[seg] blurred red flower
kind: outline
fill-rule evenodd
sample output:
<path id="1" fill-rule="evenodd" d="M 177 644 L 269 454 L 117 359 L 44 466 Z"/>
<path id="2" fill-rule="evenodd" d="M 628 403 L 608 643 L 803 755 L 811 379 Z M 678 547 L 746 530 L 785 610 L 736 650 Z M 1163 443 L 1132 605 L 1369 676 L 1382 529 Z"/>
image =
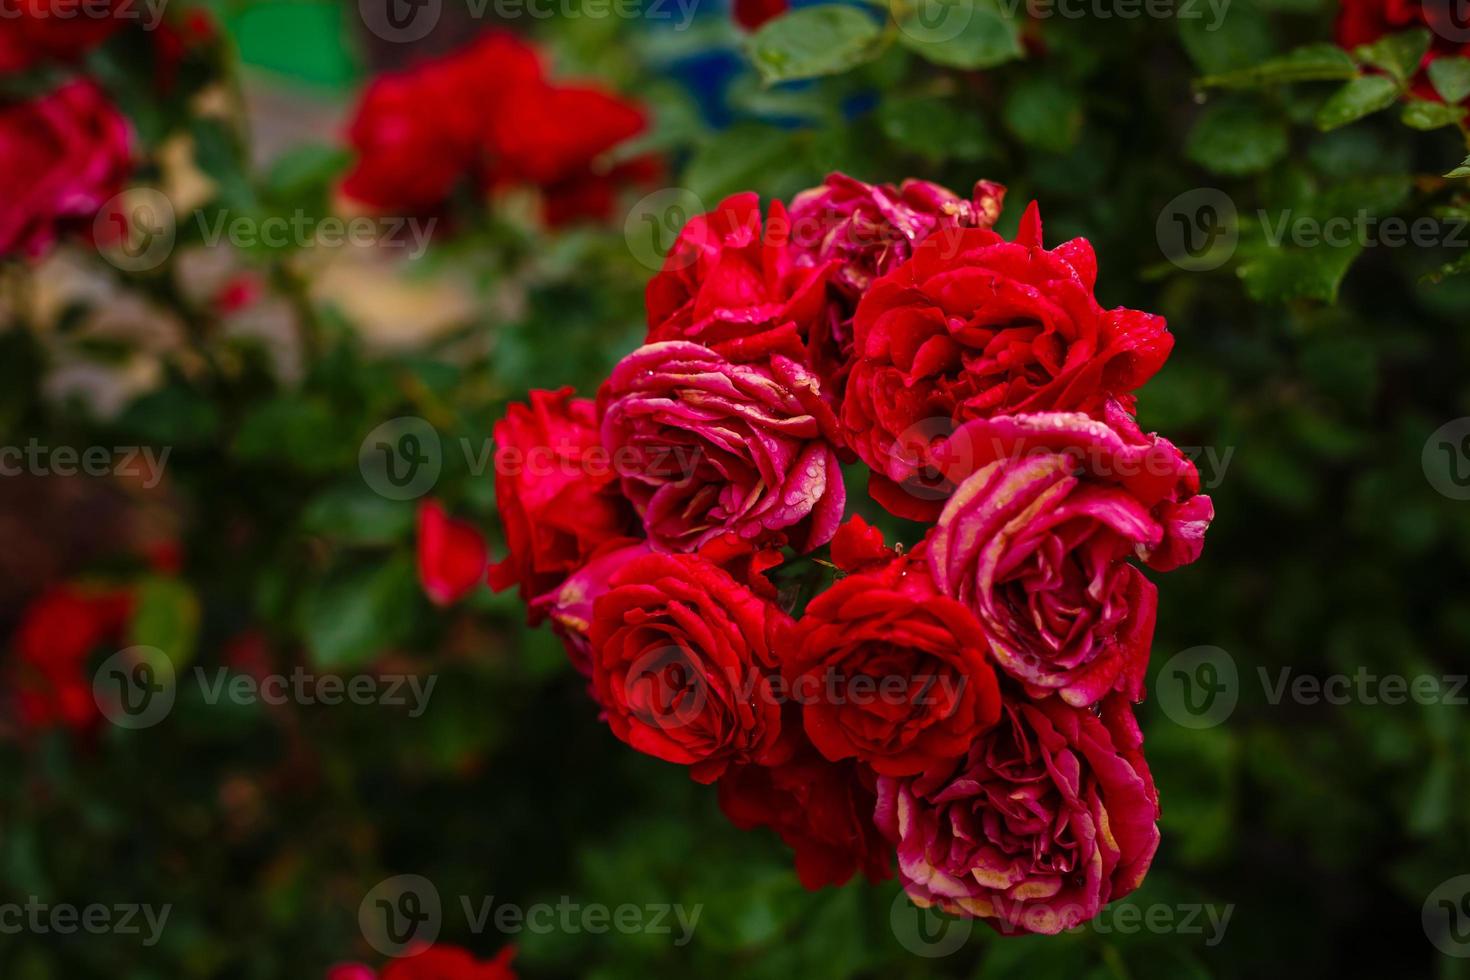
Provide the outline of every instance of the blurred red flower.
<path id="1" fill-rule="evenodd" d="M 63 726 L 76 730 L 88 729 L 99 716 L 85 662 L 101 643 L 119 637 L 133 612 L 132 592 L 119 588 L 90 588 L 75 584 L 61 584 L 49 590 L 33 601 L 24 611 L 12 643 L 16 716 L 23 730 L 37 730 Z"/>
<path id="2" fill-rule="evenodd" d="M 366 90 L 347 135 L 360 157 L 341 187 L 348 197 L 373 207 L 428 211 L 443 208 L 459 185 L 468 181 L 484 193 L 516 186 L 536 187 L 542 194 L 544 221 L 554 226 L 583 218 L 605 219 L 611 212 L 617 187 L 653 179 L 660 173 L 656 160 L 647 156 L 615 163 L 604 160 L 609 151 L 646 129 L 648 118 L 640 106 L 595 86 L 558 84 L 545 76 L 538 51 L 507 33 L 491 32 L 454 54 L 375 79 Z"/>
<path id="3" fill-rule="evenodd" d="M 420 581 L 431 600 L 441 606 L 451 604 L 468 594 L 484 577 L 488 561 L 486 543 L 479 530 L 469 522 L 449 517 L 438 501 L 428 500 L 421 505 L 418 512 L 417 556 Z"/>
<path id="4" fill-rule="evenodd" d="M 43 254 L 66 226 L 90 221 L 100 208 L 120 191 L 131 168 L 132 138 L 130 126 L 95 83 L 78 79 L 35 99 L 0 106 L 0 170 L 10 178 L 5 194 L 0 197 L 0 256 Z"/>
<path id="5" fill-rule="evenodd" d="M 120 26 L 115 5 L 109 2 L 100 3 L 96 0 L 14 0 L 6 5 L 0 20 L 0 73 L 16 73 L 46 62 L 68 62 L 79 58 L 104 41 Z"/>

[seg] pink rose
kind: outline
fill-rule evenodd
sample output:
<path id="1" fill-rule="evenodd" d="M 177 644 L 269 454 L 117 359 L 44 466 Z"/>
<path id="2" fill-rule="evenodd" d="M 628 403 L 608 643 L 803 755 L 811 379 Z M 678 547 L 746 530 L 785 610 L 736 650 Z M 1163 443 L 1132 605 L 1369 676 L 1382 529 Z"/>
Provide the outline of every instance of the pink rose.
<path id="1" fill-rule="evenodd" d="M 35 257 L 46 251 L 65 227 L 89 222 L 105 202 L 120 191 L 131 168 L 131 132 L 128 123 L 96 85 L 89 80 L 76 80 L 29 101 L 0 106 L 0 169 L 10 177 L 0 203 L 0 257 L 20 254 Z"/>
<path id="2" fill-rule="evenodd" d="M 1003 933 L 1058 933 L 1093 918 L 1105 904 L 1129 894 L 1143 879 L 1159 843 L 1157 794 L 1141 750 L 1141 735 L 1128 704 L 1118 697 L 1103 702 L 1101 716 L 1051 698 L 1039 702 L 1007 701 L 999 724 L 974 741 L 965 759 L 906 779 L 880 778 L 875 819 L 881 831 L 897 846 L 900 877 L 915 904 L 982 918 Z"/>
<path id="3" fill-rule="evenodd" d="M 1127 559 L 1131 555 L 1173 562 L 1198 555 L 1211 510 L 1208 497 L 1197 496 L 1198 478 L 1193 465 L 1165 440 L 1115 428 L 1079 413 L 1041 413 L 973 421 L 956 432 L 940 456 L 960 483 L 926 541 L 935 585 L 976 611 L 998 665 L 1037 698 L 1055 692 L 1072 705 L 1089 705 L 1116 689 L 1133 701 L 1141 700 L 1157 605 L 1156 588 Z M 1107 411 L 1111 420 L 1132 425 L 1126 413 L 1115 407 Z"/>
<path id="4" fill-rule="evenodd" d="M 669 342 L 648 345 L 631 353 L 616 368 L 599 395 L 603 442 L 621 479 L 623 492 L 641 515 L 650 540 L 662 550 L 689 552 L 729 531 L 759 543 L 786 540 L 803 552 L 829 541 L 842 517 L 846 494 L 832 438 L 836 421 L 820 396 L 817 379 L 801 365 L 777 354 L 764 363 L 737 364 L 698 344 Z"/>
<path id="5" fill-rule="evenodd" d="M 859 301 L 872 282 L 908 260 L 917 244 L 933 235 L 950 236 L 959 228 L 991 228 L 1000 215 L 1006 188 L 992 181 L 979 181 L 968 201 L 940 185 L 920 180 L 906 180 L 896 189 L 891 185 L 872 185 L 835 172 L 820 186 L 799 193 L 791 202 L 792 243 L 801 266 L 817 269 L 832 265 L 824 320 L 809 338 L 812 366 L 834 394 L 839 394 L 848 372 L 853 351 L 852 320 Z"/>

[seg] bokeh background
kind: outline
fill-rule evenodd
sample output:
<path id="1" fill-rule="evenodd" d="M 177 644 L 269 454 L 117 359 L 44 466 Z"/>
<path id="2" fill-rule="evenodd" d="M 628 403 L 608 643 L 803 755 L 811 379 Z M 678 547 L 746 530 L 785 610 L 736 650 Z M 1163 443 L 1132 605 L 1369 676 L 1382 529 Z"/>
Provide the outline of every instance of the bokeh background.
<path id="1" fill-rule="evenodd" d="M 1111 2 L 1071 8 L 964 7 L 1002 25 L 956 48 L 884 26 L 886 44 L 812 79 L 763 84 L 748 33 L 716 2 L 620 18 L 570 0 L 543 17 L 444 1 L 432 31 L 409 43 L 374 34 L 358 5 L 302 0 L 189 6 L 172 0 L 169 24 L 206 9 L 214 28 L 183 56 L 180 80 L 165 98 L 150 82 L 157 38 L 124 30 L 84 61 L 137 128 L 142 157 L 130 183 L 163 190 L 178 213 L 235 217 L 354 214 L 338 188 L 354 157 L 344 133 L 368 79 L 454 50 L 488 29 L 509 29 L 539 45 L 559 77 L 586 79 L 648 107 L 652 125 L 614 155 L 658 159 L 657 175 L 620 188 L 610 215 L 549 228 L 525 187 L 457 203 L 422 258 L 389 248 L 210 245 L 188 220 L 157 267 L 130 270 L 79 236 L 0 272 L 0 444 L 169 450 L 162 476 L 25 471 L 0 478 L 0 625 L 12 671 L 38 603 L 66 586 L 127 593 L 132 614 L 104 629 L 74 610 L 43 626 L 45 644 L 83 645 L 88 669 L 130 643 L 163 648 L 180 671 L 436 677 L 426 711 L 380 705 L 211 703 L 189 682 L 160 723 L 133 729 L 88 716 L 89 675 L 73 722 L 25 715 L 16 679 L 0 692 L 0 902 L 172 906 L 155 946 L 133 935 L 0 934 L 0 978 L 15 979 L 319 978 L 336 961 L 382 962 L 358 924 L 359 905 L 383 879 L 422 874 L 446 900 L 441 939 L 487 957 L 513 943 L 523 977 L 1020 977 L 1469 976 L 1470 840 L 1468 696 L 1453 679 L 1470 671 L 1470 444 L 1470 278 L 1434 275 L 1466 254 L 1464 179 L 1448 177 L 1467 149 L 1457 115 L 1434 128 L 1406 125 L 1397 106 L 1324 132 L 1314 121 L 1346 78 L 1328 67 L 1296 84 L 1195 84 L 1333 37 L 1336 4 L 1319 0 L 1234 0 L 1127 17 Z M 429 602 L 415 574 L 415 500 L 384 496 L 358 463 L 368 433 L 402 415 L 426 419 L 440 439 L 442 467 L 429 495 L 498 542 L 487 450 L 491 425 L 528 388 L 572 385 L 587 395 L 642 335 L 642 289 L 687 211 L 741 189 L 784 198 L 837 169 L 874 182 L 921 176 L 963 190 L 982 177 L 1009 185 L 1004 232 L 1038 199 L 1049 245 L 1085 234 L 1100 254 L 1099 301 L 1163 313 L 1178 341 L 1170 364 L 1141 394 L 1140 421 L 1195 451 L 1218 514 L 1200 562 L 1160 580 L 1161 610 L 1143 726 L 1163 805 L 1163 845 L 1146 885 L 1125 902 L 1143 911 L 1060 937 L 1016 939 L 911 913 L 894 883 L 804 892 L 774 834 L 736 831 L 682 769 L 633 753 L 607 733 L 550 631 L 525 627 L 520 602 L 482 587 L 444 609 Z M 702 910 L 690 942 L 673 934 L 473 929 L 457 897 L 512 903 L 677 904 Z M 1427 218 L 1435 229 L 1424 243 L 1272 241 L 1280 218 Z M 1272 693 L 1280 679 L 1363 675 L 1446 678 L 1433 703 L 1386 704 L 1356 679 L 1343 702 Z M 1206 718 L 1190 711 L 1182 676 L 1218 681 L 1225 704 Z M 765 66 L 771 76 L 815 56 L 799 44 Z M 43 83 L 28 75 L 3 87 L 12 100 Z"/>

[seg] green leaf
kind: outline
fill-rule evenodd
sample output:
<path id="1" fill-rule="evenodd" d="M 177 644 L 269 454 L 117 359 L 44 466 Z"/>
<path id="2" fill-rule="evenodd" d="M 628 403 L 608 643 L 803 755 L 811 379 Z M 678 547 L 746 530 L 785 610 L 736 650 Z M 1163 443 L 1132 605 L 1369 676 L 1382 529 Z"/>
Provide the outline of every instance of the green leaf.
<path id="1" fill-rule="evenodd" d="M 363 480 L 355 480 L 329 489 L 311 500 L 307 505 L 301 519 L 303 531 L 353 545 L 380 545 L 393 543 L 404 538 L 413 526 L 415 518 L 414 502 L 392 500 L 374 492 Z"/>
<path id="2" fill-rule="evenodd" d="M 1470 177 L 1470 156 L 1466 156 L 1468 157 L 1456 168 L 1444 175 L 1449 178 Z"/>
<path id="3" fill-rule="evenodd" d="M 1418 130 L 1432 130 L 1448 126 L 1456 125 L 1464 118 L 1466 111 L 1464 107 L 1419 99 L 1409 101 L 1404 107 L 1401 118 L 1405 125 Z"/>
<path id="4" fill-rule="evenodd" d="M 364 664 L 400 639 L 412 623 L 411 615 L 417 599 L 417 587 L 413 564 L 408 558 L 400 556 L 378 567 L 359 571 L 319 585 L 307 594 L 302 610 L 303 628 L 313 663 L 318 667 L 332 669 L 351 668 Z"/>
<path id="5" fill-rule="evenodd" d="M 988 155 L 995 145 L 982 116 L 967 109 L 955 100 L 942 97 L 913 97 L 886 100 L 877 111 L 878 124 L 884 135 L 899 147 L 937 163 L 951 158 L 961 160 L 978 160 Z"/>
<path id="6" fill-rule="evenodd" d="M 1304 46 L 1285 55 L 1248 68 L 1205 76 L 1195 83 L 1200 87 L 1246 88 L 1305 81 L 1350 79 L 1357 75 L 1357 67 L 1349 55 L 1333 44 L 1321 43 Z"/>
<path id="7" fill-rule="evenodd" d="M 192 657 L 196 643 L 200 618 L 200 606 L 197 598 L 187 585 L 174 578 L 150 577 L 142 581 L 137 588 L 137 606 L 131 621 L 129 639 L 130 644 L 153 647 L 167 654 L 176 668 L 184 666 Z"/>
<path id="8" fill-rule="evenodd" d="M 1228 176 L 1237 176 L 1262 172 L 1286 155 L 1289 142 L 1288 129 L 1285 121 L 1266 112 L 1257 103 L 1244 101 L 1226 101 L 1207 108 L 1190 132 L 1186 142 L 1186 154 L 1193 160 L 1212 172 Z"/>
<path id="9" fill-rule="evenodd" d="M 1386 36 L 1370 44 L 1360 46 L 1353 51 L 1357 57 L 1368 64 L 1386 71 L 1401 83 L 1405 82 L 1416 73 L 1422 60 L 1430 45 L 1430 33 L 1427 29 L 1420 28 Z"/>
<path id="10" fill-rule="evenodd" d="M 1309 299 L 1335 303 L 1341 282 L 1348 268 L 1362 250 L 1361 245 L 1353 244 L 1345 247 L 1322 246 L 1299 249 L 1270 248 L 1257 252 L 1255 256 L 1242 262 L 1238 270 L 1250 296 L 1260 302 L 1283 302 L 1295 299 Z"/>
<path id="11" fill-rule="evenodd" d="M 1356 78 L 1349 82 L 1335 93 L 1321 106 L 1316 116 L 1316 125 L 1323 131 L 1334 129 L 1386 108 L 1398 98 L 1399 86 L 1390 78 L 1375 75 Z"/>
<path id="12" fill-rule="evenodd" d="M 1048 76 L 1025 80 L 1013 90 L 1004 108 L 1003 114 L 1006 125 L 1016 137 L 1029 146 L 1055 153 L 1065 153 L 1077 142 L 1083 121 L 1081 101 L 1077 93 Z"/>
<path id="13" fill-rule="evenodd" d="M 989 0 L 918 0 L 897 16 L 900 43 L 931 63 L 964 70 L 984 69 L 1021 58 L 1024 53 L 1016 20 Z"/>
<path id="14" fill-rule="evenodd" d="M 1457 56 L 1445 56 L 1436 58 L 1427 65 L 1427 74 L 1437 93 L 1449 104 L 1458 104 L 1470 95 L 1470 59 Z"/>
<path id="15" fill-rule="evenodd" d="M 853 7 L 828 4 L 794 10 L 763 25 L 746 43 L 749 55 L 766 84 L 841 73 L 874 59 L 881 52 L 881 28 L 871 15 Z"/>
<path id="16" fill-rule="evenodd" d="M 1269 58 L 1274 49 L 1274 31 L 1270 21 L 1252 0 L 1235 0 L 1217 15 L 1176 18 L 1180 40 L 1199 71 L 1210 75 L 1247 68 Z M 1209 9 L 1201 4 L 1202 13 Z"/>

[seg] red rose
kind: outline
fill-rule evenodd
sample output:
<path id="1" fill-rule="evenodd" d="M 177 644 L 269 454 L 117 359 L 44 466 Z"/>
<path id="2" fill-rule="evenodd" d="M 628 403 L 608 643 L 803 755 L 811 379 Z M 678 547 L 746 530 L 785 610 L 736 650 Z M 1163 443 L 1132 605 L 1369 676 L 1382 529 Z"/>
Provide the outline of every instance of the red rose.
<path id="1" fill-rule="evenodd" d="M 664 760 L 691 766 L 691 777 L 706 784 L 720 777 L 731 764 L 772 764 L 781 761 L 781 707 L 770 683 L 777 667 L 776 640 L 791 624 L 788 616 L 714 564 L 699 556 L 653 554 L 630 561 L 612 577 L 609 590 L 595 602 L 590 633 L 594 688 L 614 735 L 636 749 Z"/>
<path id="2" fill-rule="evenodd" d="M 518 81 L 539 79 L 543 70 L 533 48 L 504 32 L 491 32 L 458 52 L 406 70 L 381 75 L 368 84 L 347 135 L 359 158 L 341 187 L 346 195 L 372 207 L 430 211 L 443 207 L 459 183 L 486 168 L 485 114 L 499 111 L 504 91 Z"/>
<path id="3" fill-rule="evenodd" d="M 953 237 L 959 228 L 991 228 L 1000 215 L 1006 188 L 991 181 L 979 181 L 967 200 L 939 185 L 921 180 L 905 180 L 900 187 L 868 184 L 837 172 L 828 176 L 821 186 L 802 191 L 792 199 L 790 210 L 793 243 L 800 264 L 812 267 L 832 266 L 823 323 L 808 337 L 812 367 L 832 394 L 840 398 L 853 356 L 853 318 L 859 301 L 872 283 L 910 258 L 917 244 L 934 235 Z"/>
<path id="4" fill-rule="evenodd" d="M 27 606 L 13 639 L 13 690 L 17 699 L 16 717 L 26 731 L 62 725 L 79 730 L 89 728 L 99 716 L 86 660 L 103 642 L 118 639 L 132 614 L 133 602 L 131 592 L 121 589 L 94 590 L 75 585 L 60 585 L 48 591 Z"/>
<path id="5" fill-rule="evenodd" d="M 934 449 L 958 423 L 993 415 L 1060 410 L 1098 412 L 1111 397 L 1132 403 L 1129 394 L 1161 368 L 1173 344 L 1161 317 L 1127 309 L 1103 310 L 1092 296 L 1097 266 L 1090 243 L 1080 238 L 1048 251 L 1042 247 L 1040 217 L 1034 204 L 1027 211 L 1015 242 L 1007 242 L 991 230 L 963 229 L 920 243 L 909 261 L 873 284 L 860 302 L 854 322 L 856 361 L 849 377 L 842 416 L 848 446 L 873 469 L 869 487 L 881 504 L 899 516 L 932 521 L 945 488 L 931 486 Z"/>
<path id="6" fill-rule="evenodd" d="M 343 964 L 332 968 L 327 972 L 326 980 L 516 980 L 516 975 L 509 965 L 516 951 L 514 946 L 505 947 L 491 960 L 479 961 L 463 949 L 443 945 L 429 947 L 416 954 L 393 960 L 378 974 L 368 967 L 360 964 Z"/>
<path id="7" fill-rule="evenodd" d="M 521 597 L 528 602 L 555 588 L 596 555 L 635 542 L 637 520 L 627 502 L 618 493 L 613 469 L 601 448 L 593 401 L 573 398 L 571 388 L 532 391 L 527 404 L 512 404 L 494 430 L 497 506 L 508 549 L 506 560 L 489 566 L 489 583 L 497 591 L 519 584 Z M 532 623 L 539 622 L 542 612 L 531 608 Z"/>
<path id="8" fill-rule="evenodd" d="M 441 606 L 451 604 L 469 593 L 484 578 L 487 562 L 486 545 L 483 537 L 474 525 L 466 521 L 450 518 L 437 501 L 429 500 L 420 505 L 418 512 L 417 554 L 420 582 L 431 600 Z"/>
<path id="9" fill-rule="evenodd" d="M 1376 41 L 1386 35 L 1400 33 L 1416 28 L 1429 28 L 1432 42 L 1413 80 L 1413 92 L 1417 97 L 1443 102 L 1424 70 L 1436 58 L 1448 56 L 1470 57 L 1470 32 L 1454 0 L 1342 0 L 1336 26 L 1338 44 L 1349 50 Z"/>
<path id="10" fill-rule="evenodd" d="M 807 748 L 787 763 L 772 767 L 734 766 L 718 782 L 719 805 L 729 820 L 742 831 L 769 826 L 794 853 L 796 873 L 803 886 L 811 890 L 844 884 L 858 871 L 874 883 L 891 877 L 891 851 L 872 821 L 876 800 L 871 776 L 854 763 L 830 763 Z"/>
<path id="11" fill-rule="evenodd" d="M 882 775 L 909 775 L 964 754 L 973 739 L 998 719 L 1000 702 L 995 675 L 986 658 L 987 640 L 973 614 L 958 602 L 938 593 L 922 560 L 902 557 L 875 571 L 845 577 L 810 602 L 796 629 L 782 669 L 793 699 L 801 705 L 806 734 L 822 755 L 831 760 L 856 759 Z"/>
<path id="12" fill-rule="evenodd" d="M 121 25 L 112 2 L 99 5 L 96 0 L 10 0 L 0 17 L 0 73 L 15 73 L 48 61 L 73 62 L 106 40 Z"/>
<path id="13" fill-rule="evenodd" d="M 444 207 L 459 184 L 471 183 L 482 192 L 508 186 L 531 186 L 541 191 L 545 221 L 554 226 L 583 217 L 604 218 L 611 212 L 616 189 L 626 183 L 648 180 L 659 172 L 654 158 L 644 157 L 614 165 L 605 160 L 607 153 L 647 127 L 642 107 L 596 87 L 557 84 L 546 78 L 536 49 L 504 32 L 490 32 L 460 51 L 407 70 L 377 77 L 368 87 L 348 133 L 360 157 L 342 185 L 345 195 L 373 207 L 431 211 Z"/>
<path id="14" fill-rule="evenodd" d="M 1129 894 L 1140 884 L 1158 847 L 1158 797 L 1141 750 L 1141 735 L 1127 702 L 1116 697 L 1105 700 L 1100 716 L 1052 698 L 1037 702 L 1007 700 L 1001 722 L 975 742 L 964 759 L 908 779 L 880 778 L 878 786 L 877 826 L 897 846 L 900 877 L 914 903 L 983 918 L 1002 933 L 1028 932 L 1054 934 L 1092 919 L 1105 904 Z"/>
<path id="15" fill-rule="evenodd" d="M 647 129 L 647 115 L 640 105 L 596 87 L 551 84 L 539 79 L 524 81 L 506 93 L 499 110 L 488 117 L 488 142 L 492 161 L 486 180 L 491 186 L 529 185 L 541 188 L 547 222 L 554 227 L 581 218 L 606 219 L 611 212 L 616 189 L 623 184 L 644 181 L 658 174 L 649 157 L 615 166 L 603 159 L 613 148 Z"/>
<path id="16" fill-rule="evenodd" d="M 558 587 L 533 601 L 533 612 L 546 615 L 551 621 L 552 628 L 561 639 L 575 668 L 589 678 L 592 673 L 592 657 L 590 633 L 595 602 L 608 590 L 613 576 L 632 559 L 652 553 L 647 541 L 638 543 L 603 553 L 575 572 Z"/>
<path id="17" fill-rule="evenodd" d="M 662 550 L 691 551 L 728 532 L 759 543 L 790 541 L 799 551 L 808 551 L 830 540 L 842 516 L 846 496 L 840 464 L 831 440 L 837 422 L 819 393 L 817 380 L 800 364 L 778 355 L 763 363 L 733 363 L 714 351 L 692 343 L 667 342 L 647 345 L 624 357 L 599 393 L 603 441 L 619 473 L 623 492 L 640 514 L 650 539 Z"/>
<path id="18" fill-rule="evenodd" d="M 757 194 L 744 192 L 723 200 L 715 211 L 691 219 L 681 231 L 660 272 L 648 283 L 645 294 L 648 329 L 646 343 L 677 340 L 696 342 L 711 347 L 731 360 L 753 360 L 778 352 L 799 361 L 805 360 L 804 343 L 823 314 L 828 266 L 798 265 L 798 253 L 790 245 L 791 224 L 780 201 L 772 202 L 769 218 L 763 230 Z"/>
<path id="19" fill-rule="evenodd" d="M 78 79 L 33 100 L 0 106 L 0 168 L 10 179 L 0 202 L 0 256 L 23 255 L 38 256 L 51 246 L 61 229 L 91 220 L 105 202 L 120 191 L 131 168 L 131 133 L 128 123 L 93 82 Z"/>

